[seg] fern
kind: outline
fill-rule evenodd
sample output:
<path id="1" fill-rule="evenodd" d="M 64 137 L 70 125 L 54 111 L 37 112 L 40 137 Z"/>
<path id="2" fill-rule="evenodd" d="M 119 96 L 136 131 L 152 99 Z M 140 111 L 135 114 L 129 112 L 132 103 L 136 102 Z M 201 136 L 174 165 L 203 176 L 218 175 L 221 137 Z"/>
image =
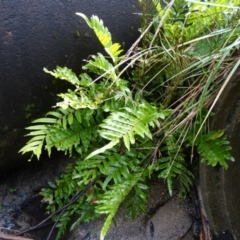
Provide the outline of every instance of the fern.
<path id="1" fill-rule="evenodd" d="M 78 180 L 78 185 L 86 184 L 90 181 L 94 180 L 98 174 L 100 174 L 107 177 L 102 181 L 98 182 L 101 186 L 104 191 L 110 182 L 114 182 L 112 183 L 117 183 L 121 181 L 125 178 L 132 172 L 136 171 L 136 167 L 141 164 L 138 159 L 137 154 L 133 151 L 129 152 L 124 155 L 117 153 L 120 150 L 116 147 L 103 153 L 92 157 L 91 158 L 87 158 L 83 161 L 79 161 L 72 177 Z"/>
<path id="2" fill-rule="evenodd" d="M 158 112 L 157 109 L 146 102 L 143 102 L 138 106 L 134 108 L 125 107 L 121 112 L 114 112 L 108 117 L 104 120 L 102 124 L 100 124 L 101 130 L 99 130 L 100 136 L 111 141 L 111 142 L 99 149 L 91 153 L 88 157 L 89 158 L 95 155 L 105 151 L 108 149 L 112 148 L 117 144 L 118 144 L 122 138 L 125 146 L 129 151 L 130 145 L 135 143 L 135 134 L 139 135 L 143 138 L 146 136 L 151 139 L 152 135 L 149 129 L 150 126 L 154 127 L 159 125 L 159 118 L 165 119 L 165 116 L 163 112 Z"/>
<path id="3" fill-rule="evenodd" d="M 81 13 L 77 13 L 93 30 L 106 51 L 107 57 L 100 53 L 92 56 L 82 67 L 83 72 L 78 76 L 70 69 L 57 66 L 53 72 L 44 68 L 45 72 L 50 74 L 56 78 L 71 83 L 73 88 L 64 93 L 59 94 L 61 101 L 56 103 L 56 108 L 41 118 L 34 121 L 27 129 L 30 139 L 20 151 L 22 154 L 30 152 L 39 159 L 43 150 L 47 150 L 49 157 L 53 148 L 73 156 L 75 160 L 58 180 L 49 183 L 49 188 L 42 190 L 43 201 L 48 202 L 47 212 L 52 215 L 57 209 L 65 208 L 60 215 L 53 217 L 59 230 L 57 240 L 63 235 L 67 228 L 69 220 L 76 216 L 76 220 L 71 226 L 71 230 L 83 221 L 89 221 L 101 215 L 107 216 L 101 232 L 101 238 L 103 240 L 121 204 L 127 209 L 127 215 L 135 218 L 142 210 L 144 213 L 147 196 L 147 179 L 156 172 L 158 177 L 166 180 L 170 195 L 172 195 L 174 180 L 178 180 L 180 197 L 184 197 L 190 191 L 194 175 L 189 169 L 188 153 L 195 148 L 204 162 L 213 166 L 220 165 L 227 168 L 227 161 L 232 160 L 229 143 L 221 131 L 208 133 L 204 118 L 220 84 L 220 78 L 226 75 L 225 66 L 229 66 L 233 58 L 227 58 L 236 47 L 239 30 L 238 24 L 239 14 L 238 10 L 222 6 L 223 0 L 211 1 L 210 5 L 195 2 L 188 4 L 187 11 L 185 1 L 177 0 L 174 7 L 163 8 L 159 1 L 153 0 L 151 5 L 155 7 L 153 20 L 148 19 L 151 15 L 145 14 L 150 25 L 144 24 L 145 29 L 153 25 L 153 29 L 143 34 L 142 44 L 147 50 L 135 45 L 133 49 L 136 53 L 122 54 L 121 44 L 113 43 L 111 34 L 97 16 L 87 17 Z M 128 59 L 130 63 L 123 70 L 122 68 Z M 130 66 L 134 67 L 130 72 L 125 70 Z M 146 2 L 140 0 L 144 7 Z"/>
<path id="4" fill-rule="evenodd" d="M 60 79 L 65 80 L 72 84 L 77 86 L 81 85 L 79 80 L 75 73 L 70 69 L 69 69 L 66 67 L 60 68 L 62 67 L 57 66 L 55 70 L 53 71 L 49 71 L 48 69 L 44 68 L 44 72 L 48 73 L 55 77 L 56 79 Z"/>
<path id="5" fill-rule="evenodd" d="M 208 165 L 215 166 L 218 164 L 222 166 L 227 170 L 228 166 L 225 160 L 229 160 L 234 161 L 234 159 L 231 155 L 230 150 L 232 149 L 227 140 L 225 135 L 223 135 L 223 131 L 213 131 L 208 134 L 202 137 L 202 138 L 197 148 L 198 152 L 201 156 L 202 162 L 207 162 Z"/>
<path id="6" fill-rule="evenodd" d="M 158 161 L 159 165 L 155 169 L 160 172 L 158 176 L 160 178 L 166 179 L 168 188 L 170 195 L 172 195 L 173 187 L 173 181 L 174 179 L 178 179 L 181 186 L 181 190 L 180 195 L 183 195 L 189 191 L 192 184 L 193 174 L 188 169 L 186 165 L 185 156 L 182 151 L 182 147 L 178 144 L 178 142 L 173 135 L 170 135 L 166 136 L 166 146 L 161 149 L 162 153 L 162 154 L 167 155 L 166 156 L 159 159 Z"/>
<path id="7" fill-rule="evenodd" d="M 74 164 L 69 164 L 66 169 L 64 174 L 60 177 L 62 178 L 56 180 L 55 183 L 51 182 L 49 182 L 49 184 L 50 188 L 46 188 L 41 190 L 40 194 L 44 197 L 44 201 L 48 203 L 49 204 L 47 207 L 48 213 L 50 213 L 55 212 L 57 207 L 61 208 L 62 207 L 67 203 L 68 203 L 70 197 L 72 197 L 76 192 L 77 187 L 78 187 L 76 182 L 72 180 L 72 171 L 74 170 L 75 166 Z"/>
<path id="8" fill-rule="evenodd" d="M 73 214 L 78 215 L 77 221 L 73 223 L 71 227 L 72 229 L 83 221 L 91 220 L 104 213 L 108 215 L 101 235 L 104 236 L 111 223 L 111 220 L 115 215 L 119 205 L 126 198 L 130 199 L 129 193 L 135 192 L 138 206 L 131 206 L 131 211 L 129 214 L 135 215 L 144 210 L 144 206 L 147 198 L 145 191 L 148 188 L 144 182 L 146 177 L 142 171 L 141 162 L 138 158 L 143 156 L 135 151 L 129 152 L 125 155 L 116 154 L 117 149 L 112 149 L 111 151 L 107 151 L 103 154 L 95 156 L 93 158 L 82 161 L 82 159 L 78 159 L 76 163 L 69 166 L 65 174 L 55 183 L 49 183 L 52 189 L 43 189 L 41 194 L 49 204 L 47 208 L 48 212 L 52 212 L 68 203 L 68 199 L 72 197 L 76 192 L 82 190 L 88 183 L 93 181 L 98 178 L 98 180 L 95 185 L 93 185 L 88 194 L 69 206 L 69 207 L 59 219 L 57 226 L 59 230 L 57 239 L 65 232 L 66 222 Z M 114 204 L 109 201 L 110 197 L 115 199 Z M 128 204 L 125 205 L 128 209 Z M 120 192 L 124 194 L 119 195 Z M 56 221 L 57 217 L 54 218 Z M 99 178 L 99 173 L 101 177 Z"/>
<path id="9" fill-rule="evenodd" d="M 87 64 L 83 66 L 84 71 L 85 70 L 89 70 L 94 73 L 99 75 L 103 75 L 104 73 L 104 77 L 111 79 L 113 81 L 118 79 L 117 75 L 114 69 L 112 64 L 100 53 L 99 52 L 97 56 L 92 56 L 92 60 L 89 60 Z"/>
<path id="10" fill-rule="evenodd" d="M 139 215 L 140 212 L 146 213 L 146 204 L 148 196 L 146 192 L 147 191 L 149 187 L 144 182 L 140 182 L 145 178 L 141 177 L 141 181 L 138 182 L 131 191 L 126 198 L 124 203 L 124 207 L 126 211 L 126 217 L 133 219 L 136 219 Z"/>
<path id="11" fill-rule="evenodd" d="M 97 213 L 102 214 L 106 214 L 107 216 L 103 227 L 101 231 L 100 239 L 103 240 L 109 228 L 118 209 L 120 205 L 141 178 L 142 177 L 141 173 L 137 173 L 133 174 L 129 174 L 127 179 L 125 179 L 121 182 L 110 187 L 110 190 L 106 191 L 103 195 L 99 196 L 99 200 L 97 202 L 98 204 L 96 208 Z"/>
<path id="12" fill-rule="evenodd" d="M 106 214 L 107 216 L 106 220 L 101 232 L 101 239 L 103 239 L 117 211 L 119 206 L 132 191 L 136 191 L 141 194 L 137 196 L 141 199 L 138 200 L 139 205 L 135 207 L 131 206 L 132 214 L 137 214 L 139 211 L 138 207 L 141 206 L 141 210 L 144 210 L 144 206 L 146 202 L 146 195 L 145 191 L 148 187 L 143 183 L 145 178 L 142 172 L 141 163 L 138 159 L 138 155 L 136 151 L 129 152 L 125 155 L 121 155 L 116 153 L 116 149 L 112 149 L 111 151 L 107 151 L 103 154 L 95 156 L 82 162 L 79 162 L 73 177 L 75 179 L 78 181 L 78 185 L 82 185 L 85 181 L 87 182 L 95 177 L 96 171 L 102 174 L 100 179 L 97 183 L 100 189 L 101 190 L 94 190 L 96 208 L 95 209 L 98 214 Z M 88 177 L 88 180 L 85 178 Z M 99 194 L 95 193 L 98 192 Z"/>
<path id="13" fill-rule="evenodd" d="M 31 132 L 25 136 L 33 136 L 20 151 L 22 153 L 31 152 L 39 158 L 41 154 L 44 147 L 44 145 L 47 150 L 50 157 L 51 151 L 52 147 L 62 151 L 68 151 L 71 156 L 73 149 L 80 153 L 87 151 L 91 143 L 97 139 L 97 135 L 98 125 L 102 118 L 100 109 L 95 112 L 89 109 L 86 109 L 82 111 L 78 110 L 70 109 L 59 109 L 59 111 L 52 111 L 48 113 L 45 118 L 41 118 L 32 122 L 35 123 L 41 123 L 41 125 L 35 125 L 25 128 Z"/>
<path id="14" fill-rule="evenodd" d="M 84 14 L 80 13 L 76 13 L 77 15 L 81 17 L 86 21 L 90 28 L 92 28 L 94 31 L 99 40 L 104 47 L 106 51 L 110 56 L 115 64 L 120 60 L 119 57 L 118 57 L 123 50 L 119 49 L 121 48 L 120 44 L 116 43 L 112 43 L 112 39 L 111 34 L 108 30 L 104 25 L 102 20 L 101 20 L 96 16 L 92 16 L 91 19 L 88 19 Z"/>

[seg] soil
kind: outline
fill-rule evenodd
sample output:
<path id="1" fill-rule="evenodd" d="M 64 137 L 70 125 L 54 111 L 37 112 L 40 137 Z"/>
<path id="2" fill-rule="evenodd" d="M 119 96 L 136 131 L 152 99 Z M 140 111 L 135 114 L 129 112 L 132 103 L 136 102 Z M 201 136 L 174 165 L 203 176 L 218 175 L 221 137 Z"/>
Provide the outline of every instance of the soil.
<path id="1" fill-rule="evenodd" d="M 191 198 L 184 201 L 180 201 L 177 196 L 177 189 L 171 199 L 169 195 L 165 183 L 158 180 L 150 182 L 150 197 L 147 203 L 147 208 L 148 214 L 142 214 L 135 220 L 126 219 L 124 210 L 120 209 L 116 217 L 116 226 L 112 225 L 106 237 L 106 240 L 124 240 L 128 239 L 133 240 L 174 240 L 181 239 L 185 240 L 198 239 L 199 227 L 199 219 L 198 211 L 195 207 L 195 203 Z M 22 169 L 18 169 L 10 173 L 1 174 L 0 183 L 0 203 L 1 209 L 0 216 L 0 239 L 7 239 L 1 236 L 10 236 L 37 225 L 47 217 L 45 214 L 45 205 L 41 202 L 41 198 L 39 192 L 42 188 L 48 186 L 48 181 L 55 179 L 63 173 L 66 166 L 71 160 L 60 157 L 54 160 L 50 159 L 29 164 L 29 167 Z M 100 230 L 103 225 L 104 219 L 98 219 L 89 223 L 84 223 L 71 232 L 66 233 L 62 240 L 98 240 L 100 235 Z M 53 223 L 43 224 L 39 227 L 20 236 L 36 240 L 46 240 L 53 225 Z M 49 239 L 54 240 L 56 232 L 54 231 Z"/>

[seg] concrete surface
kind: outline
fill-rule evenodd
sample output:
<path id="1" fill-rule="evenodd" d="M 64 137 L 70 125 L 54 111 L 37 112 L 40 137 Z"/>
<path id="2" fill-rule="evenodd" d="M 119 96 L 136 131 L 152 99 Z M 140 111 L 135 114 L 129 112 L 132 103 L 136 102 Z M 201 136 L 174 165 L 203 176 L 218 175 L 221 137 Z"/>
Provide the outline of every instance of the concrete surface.
<path id="1" fill-rule="evenodd" d="M 188 232 L 192 225 L 192 221 L 188 213 L 186 204 L 181 202 L 175 197 L 168 200 L 152 217 L 148 218 L 143 215 L 139 216 L 135 221 L 127 220 L 124 219 L 124 211 L 121 209 L 117 215 L 116 218 L 117 227 L 113 226 L 110 229 L 106 237 L 106 240 L 173 240 L 177 240 L 181 239 L 188 240 L 193 239 L 193 237 L 181 238 Z M 101 227 L 103 223 L 103 220 L 98 220 L 87 224 L 83 224 L 76 229 L 65 239 L 72 240 L 99 240 L 99 234 Z M 155 199 L 157 201 L 161 199 Z"/>

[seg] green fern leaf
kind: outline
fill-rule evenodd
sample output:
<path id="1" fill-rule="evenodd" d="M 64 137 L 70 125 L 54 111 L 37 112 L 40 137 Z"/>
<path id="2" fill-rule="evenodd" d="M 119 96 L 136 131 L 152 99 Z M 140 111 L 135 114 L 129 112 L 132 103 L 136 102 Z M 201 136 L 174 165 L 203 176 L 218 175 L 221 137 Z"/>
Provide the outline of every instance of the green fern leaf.
<path id="1" fill-rule="evenodd" d="M 59 221 L 56 226 L 58 228 L 59 228 L 56 238 L 56 240 L 59 240 L 64 233 L 66 232 L 68 222 L 70 221 L 71 217 L 72 214 L 68 211 L 67 211 L 65 212 L 64 212 L 59 220 Z"/>
<path id="2" fill-rule="evenodd" d="M 119 49 L 121 48 L 121 45 L 117 43 L 115 43 L 113 44 L 108 48 L 105 48 L 106 52 L 112 57 L 114 63 L 115 61 L 116 63 L 115 57 L 119 56 L 121 52 L 122 54 L 123 50 Z"/>
<path id="3" fill-rule="evenodd" d="M 35 120 L 31 123 L 46 123 L 44 124 L 49 123 L 56 123 L 56 119 L 54 118 L 41 118 L 36 120 Z M 33 128 L 29 127 L 30 128 L 25 128 L 29 130 L 33 130 Z"/>
<path id="4" fill-rule="evenodd" d="M 202 137 L 202 138 L 197 148 L 198 152 L 202 158 L 202 162 L 208 162 L 206 163 L 212 166 L 216 166 L 218 163 L 226 169 L 228 168 L 228 166 L 226 162 L 227 160 L 234 161 L 234 158 L 230 155 L 231 147 L 226 139 L 226 136 L 221 133 L 223 132 L 217 132 L 213 131 L 208 134 Z"/>
<path id="5" fill-rule="evenodd" d="M 70 155 L 72 154 L 72 150 L 75 149 L 80 153 L 85 152 L 89 149 L 91 142 L 95 140 L 98 136 L 97 132 L 98 128 L 98 124 L 102 119 L 102 115 L 100 110 L 96 111 L 93 111 L 89 109 L 78 110 L 70 109 L 57 109 L 56 112 L 52 111 L 46 114 L 47 117 L 38 119 L 32 123 L 44 123 L 40 125 L 35 125 L 25 128 L 31 132 L 25 136 L 33 136 L 19 152 L 23 154 L 27 152 L 31 152 L 39 158 L 42 152 L 44 145 L 48 152 L 50 157 L 52 146 L 62 151 L 69 151 Z"/>
<path id="6" fill-rule="evenodd" d="M 155 8 L 157 11 L 159 15 L 159 17 L 162 17 L 164 13 L 164 12 L 160 3 L 158 0 L 152 0 L 152 2 L 155 7 Z"/>
<path id="7" fill-rule="evenodd" d="M 107 178 L 103 180 L 101 184 L 103 190 L 105 190 L 109 182 L 117 183 L 122 181 L 122 179 L 127 178 L 130 173 L 136 171 L 136 167 L 140 165 L 140 162 L 137 157 L 137 153 L 133 150 L 131 154 L 128 151 L 125 155 L 117 153 L 118 149 L 116 147 L 108 151 L 106 151 L 102 154 L 96 155 L 91 158 L 87 158 L 83 161 L 78 162 L 78 166 L 76 168 L 75 174 L 73 175 L 73 179 L 78 179 L 78 185 L 86 184 L 96 178 L 96 169 L 103 175 Z"/>
<path id="8" fill-rule="evenodd" d="M 155 170 L 160 171 L 160 172 L 158 176 L 160 178 L 166 179 L 169 193 L 172 197 L 172 189 L 173 181 L 174 179 L 178 179 L 180 183 L 180 195 L 183 195 L 183 193 L 188 192 L 189 189 L 192 184 L 193 175 L 187 168 L 184 154 L 182 152 L 182 148 L 181 148 L 173 135 L 169 135 L 165 137 L 166 145 L 166 146 L 161 149 L 161 152 L 167 157 L 163 157 L 158 160 L 158 165 Z"/>
<path id="9" fill-rule="evenodd" d="M 141 177 L 141 173 L 137 173 L 129 175 L 128 174 L 128 179 L 125 179 L 120 183 L 111 186 L 110 190 L 105 192 L 97 202 L 96 211 L 97 213 L 102 214 L 106 214 L 108 215 L 106 219 L 103 227 L 101 231 L 100 240 L 105 240 L 104 239 L 109 228 L 113 220 L 120 205 L 126 197 L 131 191 L 138 182 Z"/>
<path id="10" fill-rule="evenodd" d="M 139 181 L 128 195 L 124 202 L 124 205 L 123 205 L 126 210 L 127 214 L 126 215 L 128 218 L 135 219 L 139 216 L 139 213 L 146 213 L 146 206 L 147 198 L 148 196 L 146 191 L 148 188 L 148 186 L 143 182 L 141 182 Z M 145 180 L 142 177 L 141 181 Z"/>
<path id="11" fill-rule="evenodd" d="M 76 202 L 71 208 L 71 210 L 74 214 L 78 214 L 79 216 L 77 220 L 71 226 L 70 231 L 77 227 L 81 223 L 84 221 L 84 222 L 88 222 L 99 217 L 99 216 L 95 211 L 94 206 L 92 203 L 88 203 L 84 198 L 84 202 L 80 200 L 81 201 Z"/>
<path id="12" fill-rule="evenodd" d="M 93 15 L 87 22 L 89 26 L 93 29 L 100 42 L 101 42 L 104 47 L 108 47 L 112 45 L 112 41 L 111 34 L 108 29 L 108 28 L 104 26 L 103 21 L 98 18 L 97 16 Z M 86 16 L 85 16 L 82 14 L 76 14 L 82 17 L 86 20 Z"/>
<path id="13" fill-rule="evenodd" d="M 90 70 L 90 71 L 99 75 L 103 75 L 107 78 L 114 80 L 112 81 L 117 80 L 117 76 L 115 72 L 115 70 L 112 64 L 100 53 L 98 53 L 97 56 L 92 56 L 93 60 L 89 60 L 87 64 L 82 67 L 85 70 Z"/>
<path id="14" fill-rule="evenodd" d="M 112 38 L 111 34 L 108 29 L 104 26 L 103 21 L 98 18 L 98 17 L 93 15 L 89 20 L 84 14 L 80 13 L 76 13 L 76 14 L 84 19 L 89 26 L 89 27 L 93 29 L 96 35 L 101 43 L 104 47 L 106 51 L 110 56 L 115 64 L 116 63 L 119 61 L 119 54 L 123 51 L 121 50 L 120 49 L 120 44 L 115 43 L 114 45 L 112 42 Z"/>
<path id="15" fill-rule="evenodd" d="M 146 102 L 142 102 L 144 103 L 140 104 L 135 108 L 131 108 L 127 107 L 123 108 L 123 111 L 119 112 L 113 112 L 104 120 L 102 124 L 98 124 L 102 129 L 97 131 L 99 132 L 101 137 L 110 141 L 108 144 L 92 152 L 86 159 L 88 159 L 96 155 L 104 152 L 109 149 L 113 148 L 116 145 L 123 139 L 124 144 L 129 151 L 130 147 L 130 144 L 134 144 L 136 140 L 134 135 L 138 135 L 143 138 L 146 136 L 151 139 L 152 135 L 149 128 L 151 126 L 159 126 L 159 121 L 158 123 L 159 118 L 164 118 L 164 114 L 158 112 L 156 108 Z"/>
<path id="16" fill-rule="evenodd" d="M 66 67 L 63 67 L 63 68 L 59 66 L 58 65 L 54 71 L 49 71 L 48 69 L 44 68 L 43 70 L 47 73 L 51 74 L 53 76 L 57 79 L 59 78 L 60 79 L 65 80 L 76 86 L 80 85 L 80 82 L 78 78 L 74 72 L 70 69 Z"/>
<path id="17" fill-rule="evenodd" d="M 160 172 L 158 176 L 160 178 L 166 179 L 169 193 L 172 197 L 172 190 L 173 180 L 175 179 L 179 179 L 182 188 L 179 190 L 182 192 L 186 191 L 187 192 L 192 184 L 193 174 L 186 168 L 184 159 L 182 156 L 178 155 L 173 159 L 170 157 L 166 157 L 159 159 L 159 165 L 156 169 L 156 170 L 160 170 Z"/>
<path id="18" fill-rule="evenodd" d="M 36 126 L 31 126 L 26 128 L 27 130 L 31 130 L 31 132 L 25 136 L 33 136 L 26 144 L 26 145 L 18 151 L 23 154 L 24 154 L 28 152 L 32 152 L 33 154 L 37 156 L 38 160 L 39 159 L 41 154 L 41 150 L 43 146 L 46 134 L 47 128 L 45 125 L 34 125 Z"/>
<path id="19" fill-rule="evenodd" d="M 69 152 L 71 156 L 72 152 L 73 148 L 77 149 L 83 152 L 87 151 L 90 145 L 90 142 L 95 141 L 95 140 L 98 136 L 97 132 L 98 128 L 98 124 L 92 119 L 92 123 L 87 125 L 88 124 L 81 124 L 72 116 L 73 119 L 71 124 L 66 128 L 65 127 L 59 125 L 55 126 L 53 126 L 50 131 L 50 128 L 48 134 L 48 138 L 46 138 L 47 143 L 46 145 L 51 148 L 55 146 L 58 150 L 65 151 L 69 151 Z M 81 146 L 80 148 L 78 147 Z"/>
<path id="20" fill-rule="evenodd" d="M 32 139 L 32 141 L 27 143 L 26 146 L 19 150 L 21 151 L 18 152 L 22 152 L 20 153 L 25 154 L 27 152 L 31 152 L 35 155 L 36 155 L 39 160 L 41 153 L 44 141 L 44 139 L 43 139 L 40 141 L 39 141 L 35 139 L 34 142 Z"/>
<path id="21" fill-rule="evenodd" d="M 47 127 L 44 125 L 36 125 L 28 127 L 25 129 L 30 130 L 39 130 L 37 131 L 41 130 L 39 131 L 43 130 L 47 130 Z"/>
<path id="22" fill-rule="evenodd" d="M 127 149 L 130 149 L 130 144 L 135 144 L 135 135 L 139 135 L 143 138 L 146 136 L 151 139 L 152 135 L 149 129 L 149 125 L 158 125 L 158 119 L 163 116 L 158 113 L 157 109 L 149 104 L 145 102 L 134 108 L 129 108 L 125 107 L 122 112 L 114 112 L 110 114 L 110 116 L 105 119 L 101 125 L 100 123 L 101 130 L 98 131 L 102 137 L 111 141 L 111 143 L 116 144 L 122 139 Z"/>
<path id="23" fill-rule="evenodd" d="M 118 141 L 120 140 L 114 140 L 116 141 L 112 141 L 103 147 L 100 148 L 94 151 L 88 155 L 85 159 L 86 160 L 91 158 L 96 155 L 103 153 L 107 150 L 111 149 L 120 142 Z"/>

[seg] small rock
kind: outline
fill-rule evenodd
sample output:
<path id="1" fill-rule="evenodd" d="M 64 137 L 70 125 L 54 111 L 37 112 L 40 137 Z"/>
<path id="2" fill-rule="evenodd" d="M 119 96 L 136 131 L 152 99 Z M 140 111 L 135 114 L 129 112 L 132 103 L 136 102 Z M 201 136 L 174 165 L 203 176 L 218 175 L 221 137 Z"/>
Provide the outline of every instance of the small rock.
<path id="1" fill-rule="evenodd" d="M 148 222 L 147 233 L 147 239 L 153 240 L 178 240 L 183 236 L 184 236 L 189 229 L 190 229 L 192 222 L 192 221 L 187 211 L 186 205 L 178 200 L 177 197 L 173 197 L 173 198 L 169 200 L 166 204 L 157 211 L 155 215 L 154 214 Z"/>

